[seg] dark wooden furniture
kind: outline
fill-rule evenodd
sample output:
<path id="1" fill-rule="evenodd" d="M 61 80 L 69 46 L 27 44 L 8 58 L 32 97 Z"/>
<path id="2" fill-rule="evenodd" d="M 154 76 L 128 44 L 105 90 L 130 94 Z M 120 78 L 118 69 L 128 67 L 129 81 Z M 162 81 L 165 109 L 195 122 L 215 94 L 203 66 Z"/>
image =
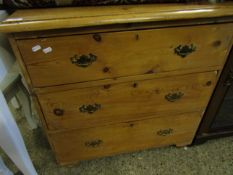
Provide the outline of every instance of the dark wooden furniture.
<path id="1" fill-rule="evenodd" d="M 196 138 L 193 143 L 201 143 L 209 139 L 218 137 L 229 136 L 233 135 L 233 47 L 232 49 L 227 62 L 224 68 L 217 86 L 212 97 L 208 107 L 204 116 L 196 137 Z"/>

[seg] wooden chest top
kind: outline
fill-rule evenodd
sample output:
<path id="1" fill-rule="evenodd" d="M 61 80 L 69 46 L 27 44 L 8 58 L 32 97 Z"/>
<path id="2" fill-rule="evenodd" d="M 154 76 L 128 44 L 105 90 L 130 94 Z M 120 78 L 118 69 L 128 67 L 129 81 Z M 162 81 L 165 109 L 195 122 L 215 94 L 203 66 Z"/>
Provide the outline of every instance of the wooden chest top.
<path id="1" fill-rule="evenodd" d="M 22 10 L 18 10 L 0 24 L 0 32 L 12 33 L 16 32 L 37 31 L 41 30 L 73 28 L 117 24 L 123 24 L 153 22 L 166 21 L 198 19 L 210 18 L 214 18 L 215 22 L 218 18 L 224 17 L 224 18 L 233 16 L 233 3 L 222 3 L 218 4 L 192 4 L 194 5 L 186 4 L 176 4 L 170 5 L 166 4 L 160 5 L 143 5 L 113 6 L 91 7 L 60 8 L 50 9 L 40 9 Z"/>

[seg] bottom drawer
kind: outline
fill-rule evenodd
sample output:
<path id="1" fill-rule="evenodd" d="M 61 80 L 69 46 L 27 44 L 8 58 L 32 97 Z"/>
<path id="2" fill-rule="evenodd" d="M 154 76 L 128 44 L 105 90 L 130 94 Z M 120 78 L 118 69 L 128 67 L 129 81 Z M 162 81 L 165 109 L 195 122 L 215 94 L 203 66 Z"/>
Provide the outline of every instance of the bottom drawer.
<path id="1" fill-rule="evenodd" d="M 188 113 L 180 115 L 175 116 L 173 115 L 165 117 L 153 118 L 145 120 L 123 123 L 101 127 L 68 131 L 66 132 L 55 133 L 50 135 L 50 140 L 53 146 L 58 162 L 62 164 L 74 163 L 84 159 L 88 159 L 120 153 L 133 151 L 140 150 L 145 148 L 156 147 L 175 144 L 178 145 L 186 145 L 191 143 L 199 123 L 201 116 L 200 112 L 198 113 Z"/>

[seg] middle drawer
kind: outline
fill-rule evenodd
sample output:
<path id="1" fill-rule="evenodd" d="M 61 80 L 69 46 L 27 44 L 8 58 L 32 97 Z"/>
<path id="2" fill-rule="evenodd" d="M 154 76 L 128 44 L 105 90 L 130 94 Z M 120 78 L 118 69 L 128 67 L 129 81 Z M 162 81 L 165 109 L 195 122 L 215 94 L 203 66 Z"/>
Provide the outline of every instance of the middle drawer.
<path id="1" fill-rule="evenodd" d="M 178 113 L 193 112 L 203 110 L 206 106 L 214 86 L 217 77 L 215 72 L 209 72 L 205 73 L 201 73 L 154 79 L 137 81 L 138 82 L 130 82 L 97 86 L 86 88 L 74 88 L 57 92 L 38 94 L 39 101 L 41 105 L 49 129 L 53 130 L 57 130 L 77 128 L 87 128 L 97 126 L 106 125 L 111 123 L 115 123 L 142 119 L 142 116 L 149 116 L 146 114 L 152 114 L 155 116 L 172 115 Z"/>

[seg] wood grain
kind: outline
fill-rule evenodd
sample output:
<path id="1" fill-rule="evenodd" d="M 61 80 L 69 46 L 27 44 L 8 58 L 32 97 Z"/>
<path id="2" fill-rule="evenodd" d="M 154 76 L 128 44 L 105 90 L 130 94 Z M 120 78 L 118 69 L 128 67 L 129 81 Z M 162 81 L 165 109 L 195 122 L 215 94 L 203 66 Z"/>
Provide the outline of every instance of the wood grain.
<path id="1" fill-rule="evenodd" d="M 42 87 L 102 79 L 145 74 L 197 68 L 215 66 L 223 66 L 231 42 L 233 24 L 220 24 L 218 25 L 209 25 L 190 27 L 182 27 L 162 29 L 144 30 L 125 32 L 101 33 L 98 36 L 102 39 L 99 42 L 93 39 L 94 34 L 84 35 L 77 35 L 61 37 L 55 37 L 38 39 L 20 40 L 17 42 L 24 60 L 27 66 L 27 69 L 31 77 L 34 87 Z M 97 60 L 93 62 L 90 66 L 83 68 L 71 63 L 71 59 L 74 55 L 81 56 L 90 54 L 97 56 Z M 175 47 L 194 44 L 197 50 L 184 58 L 174 53 Z M 54 50 L 50 53 L 46 54 L 41 50 L 32 53 L 32 47 L 39 45 L 44 49 L 50 47 Z"/>
<path id="2" fill-rule="evenodd" d="M 233 16 L 233 3 L 220 3 L 222 4 L 194 5 L 187 5 L 183 4 L 167 5 L 143 5 L 121 6 L 113 6 L 91 7 L 62 8 L 48 9 L 16 10 L 16 12 L 0 24 L 0 32 L 21 32 L 52 29 L 69 28 L 80 27 L 95 26 L 115 24 L 136 23 L 144 22 L 163 21 L 191 19 L 204 18 L 210 18 L 228 16 Z"/>
<path id="3" fill-rule="evenodd" d="M 195 113 L 188 113 L 180 115 L 168 115 L 167 117 L 159 118 L 153 118 L 153 115 L 149 116 L 152 118 L 146 120 L 115 124 L 99 128 L 93 128 L 78 130 L 74 130 L 66 132 L 62 132 L 50 135 L 51 140 L 55 150 L 57 159 L 60 164 L 66 164 L 73 163 L 77 162 L 81 160 L 88 159 L 122 153 L 135 151 L 153 147 L 158 147 L 176 144 L 179 145 L 187 145 L 191 143 L 201 118 L 200 115 L 200 111 Z M 168 134 L 161 135 L 165 131 L 166 129 Z"/>
<path id="4" fill-rule="evenodd" d="M 56 88 L 54 88 L 54 86 L 39 88 L 33 88 L 33 91 L 37 94 L 46 94 L 51 93 L 76 89 L 92 87 L 97 86 L 102 86 L 110 84 L 114 85 L 115 84 L 123 83 L 128 82 L 132 82 L 144 80 L 149 80 L 157 78 L 164 78 L 183 75 L 188 75 L 198 73 L 211 72 L 211 71 L 215 72 L 216 76 L 219 76 L 223 67 L 224 66 L 212 66 L 210 67 L 204 67 L 188 70 L 179 70 L 168 72 L 162 72 L 158 74 L 149 74 L 137 75 L 126 77 L 115 78 L 99 80 L 84 82 L 81 83 L 67 84 L 56 86 Z"/>
<path id="5" fill-rule="evenodd" d="M 111 85 L 111 84 L 100 86 L 56 92 L 53 93 L 37 94 L 48 125 L 49 129 L 54 130 L 60 130 L 76 128 L 85 128 L 104 125 L 121 122 L 142 119 L 145 114 L 154 114 L 154 116 L 158 116 L 170 114 L 181 113 L 204 110 L 214 87 L 217 76 L 215 72 L 210 72 L 206 73 L 202 73 L 180 76 L 130 82 Z M 80 111 L 80 109 L 83 105 L 87 106 L 90 105 L 95 106 L 95 104 L 101 105 L 100 109 L 96 110 L 92 114 Z M 180 92 L 184 95 L 180 99 L 174 102 L 169 101 L 164 97 L 169 94 L 177 93 Z M 57 109 L 62 110 L 64 114 L 60 115 L 53 112 Z"/>
<path id="6" fill-rule="evenodd" d="M 233 41 L 233 3 L 221 3 L 213 5 L 184 5 L 144 5 L 66 8 L 18 10 L 0 24 L 0 32 L 11 33 L 10 38 L 11 43 L 31 91 L 45 131 L 51 146 L 59 163 L 64 164 L 73 163 L 82 160 L 139 150 L 154 147 L 170 145 L 184 146 L 191 143 L 197 130 L 200 121 L 202 117 L 225 62 Z M 91 54 L 97 55 L 97 60 L 87 67 L 81 68 L 71 62 L 71 57 Z M 174 53 L 176 46 L 195 45 L 196 50 L 186 57 L 181 57 Z M 32 53 L 32 47 L 40 45 L 43 49 Z M 52 52 L 46 54 L 42 50 L 51 46 Z M 95 39 L 97 33 L 100 37 Z"/>
<path id="7" fill-rule="evenodd" d="M 26 39 L 41 38 L 59 36 L 63 36 L 79 34 L 103 33 L 106 32 L 116 32 L 125 31 L 140 30 L 164 28 L 174 27 L 195 26 L 196 24 L 200 25 L 204 25 L 221 24 L 231 23 L 233 22 L 233 18 L 229 16 L 225 17 L 212 18 L 215 20 L 211 20 L 207 18 L 199 19 L 172 21 L 164 21 L 154 22 L 140 23 L 116 24 L 100 26 L 84 27 L 77 28 L 57 29 L 47 30 L 37 31 L 23 32 L 13 33 L 15 39 Z"/>

